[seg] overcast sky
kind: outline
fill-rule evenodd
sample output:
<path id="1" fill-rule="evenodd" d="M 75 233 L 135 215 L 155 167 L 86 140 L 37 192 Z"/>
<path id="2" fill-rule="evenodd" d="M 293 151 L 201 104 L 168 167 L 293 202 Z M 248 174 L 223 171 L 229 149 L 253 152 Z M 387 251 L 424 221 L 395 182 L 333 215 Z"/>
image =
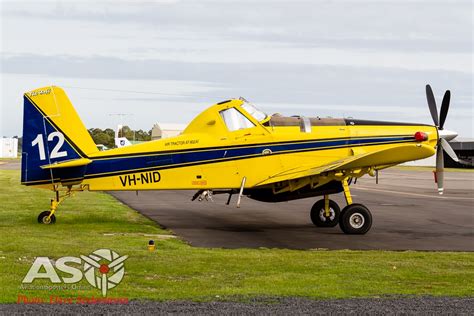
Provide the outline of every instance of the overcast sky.
<path id="1" fill-rule="evenodd" d="M 439 105 L 445 89 L 452 91 L 451 107 L 445 127 L 459 132 L 460 136 L 473 137 L 473 9 L 471 1 L 379 1 L 202 1 L 5 1 L 1 1 L 1 136 L 21 135 L 23 92 L 47 85 L 57 85 L 65 89 L 87 127 L 113 127 L 120 122 L 115 113 L 131 114 L 124 118 L 125 123 L 136 129 L 150 129 L 155 122 L 186 123 L 209 105 L 233 97 L 243 96 L 270 114 L 277 112 L 289 115 L 348 117 L 384 120 L 432 123 L 424 93 L 425 83 L 431 83 Z"/>

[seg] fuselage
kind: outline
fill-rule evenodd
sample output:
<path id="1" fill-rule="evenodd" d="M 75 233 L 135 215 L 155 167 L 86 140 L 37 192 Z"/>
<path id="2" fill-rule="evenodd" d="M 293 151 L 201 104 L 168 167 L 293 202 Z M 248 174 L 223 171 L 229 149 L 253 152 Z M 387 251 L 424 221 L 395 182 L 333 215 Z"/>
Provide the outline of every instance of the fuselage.
<path id="1" fill-rule="evenodd" d="M 434 154 L 438 136 L 437 128 L 431 125 L 368 121 L 348 119 L 334 119 L 272 116 L 260 120 L 242 108 L 243 100 L 230 100 L 211 107 L 194 119 L 180 136 L 148 142 L 131 146 L 96 153 L 87 157 L 93 161 L 88 166 L 82 182 L 89 190 L 150 190 L 173 189 L 220 189 L 239 188 L 242 182 L 242 177 L 246 177 L 245 188 L 255 188 L 279 173 L 305 166 L 317 167 L 327 165 L 348 157 L 378 151 L 400 145 L 413 144 L 413 149 L 406 156 L 392 157 L 387 156 L 372 162 L 372 166 L 393 165 L 407 161 L 425 158 Z M 235 120 L 237 124 L 242 123 L 244 128 L 236 129 L 222 113 L 230 109 L 235 109 L 249 121 Z M 421 142 L 414 139 L 415 132 L 424 132 L 428 136 L 426 140 Z M 427 152 L 416 149 L 419 144 L 429 145 L 434 150 Z"/>

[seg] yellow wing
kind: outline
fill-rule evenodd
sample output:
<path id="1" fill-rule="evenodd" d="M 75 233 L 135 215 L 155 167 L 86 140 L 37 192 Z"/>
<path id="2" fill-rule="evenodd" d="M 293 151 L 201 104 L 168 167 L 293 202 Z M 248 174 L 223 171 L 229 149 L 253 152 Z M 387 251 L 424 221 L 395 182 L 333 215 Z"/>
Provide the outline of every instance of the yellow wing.
<path id="1" fill-rule="evenodd" d="M 271 176 L 266 180 L 257 185 L 264 185 L 277 182 L 294 179 L 317 175 L 328 171 L 351 170 L 366 167 L 375 167 L 380 166 L 395 165 L 403 162 L 410 161 L 433 155 L 436 151 L 433 147 L 421 144 L 403 144 L 395 147 L 369 152 L 358 151 L 355 147 L 353 151 L 354 155 L 333 162 L 333 163 L 320 166 L 315 166 L 317 163 L 309 165 L 303 165 L 295 168 L 289 169 Z"/>

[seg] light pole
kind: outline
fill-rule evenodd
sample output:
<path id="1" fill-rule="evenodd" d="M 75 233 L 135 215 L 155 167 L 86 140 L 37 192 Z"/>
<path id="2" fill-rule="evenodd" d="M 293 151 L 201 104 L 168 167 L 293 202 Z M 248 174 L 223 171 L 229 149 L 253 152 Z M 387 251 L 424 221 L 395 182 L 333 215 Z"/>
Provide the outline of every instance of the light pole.
<path id="1" fill-rule="evenodd" d="M 119 117 L 120 125 L 123 127 L 120 129 L 123 129 L 124 123 L 124 117 L 127 116 L 133 116 L 133 114 L 127 113 L 110 113 L 109 116 L 115 116 Z M 119 130 L 118 132 L 118 137 L 124 137 L 124 135 L 121 136 L 119 133 L 121 132 Z M 135 132 L 134 130 L 133 139 L 135 142 Z"/>

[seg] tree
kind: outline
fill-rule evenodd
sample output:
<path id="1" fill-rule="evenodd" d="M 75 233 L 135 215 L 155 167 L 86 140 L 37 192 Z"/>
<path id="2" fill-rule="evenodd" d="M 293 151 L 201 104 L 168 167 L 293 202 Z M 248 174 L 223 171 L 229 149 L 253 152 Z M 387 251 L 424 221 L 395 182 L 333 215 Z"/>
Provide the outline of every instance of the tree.
<path id="1" fill-rule="evenodd" d="M 109 148 L 115 148 L 115 132 L 113 129 L 107 128 L 103 130 L 99 128 L 92 128 L 88 130 L 92 138 L 96 144 L 101 144 L 106 146 Z M 151 130 L 147 132 L 140 130 L 135 131 L 131 129 L 127 126 L 123 126 L 119 134 L 120 137 L 125 137 L 129 140 L 144 141 L 151 141 Z"/>
<path id="2" fill-rule="evenodd" d="M 88 130 L 93 140 L 96 144 L 100 144 L 104 145 L 109 148 L 113 148 L 115 146 L 114 139 L 114 134 L 113 130 L 107 128 L 104 132 L 102 129 L 98 128 L 92 128 Z M 108 132 L 109 129 L 112 133 Z"/>

